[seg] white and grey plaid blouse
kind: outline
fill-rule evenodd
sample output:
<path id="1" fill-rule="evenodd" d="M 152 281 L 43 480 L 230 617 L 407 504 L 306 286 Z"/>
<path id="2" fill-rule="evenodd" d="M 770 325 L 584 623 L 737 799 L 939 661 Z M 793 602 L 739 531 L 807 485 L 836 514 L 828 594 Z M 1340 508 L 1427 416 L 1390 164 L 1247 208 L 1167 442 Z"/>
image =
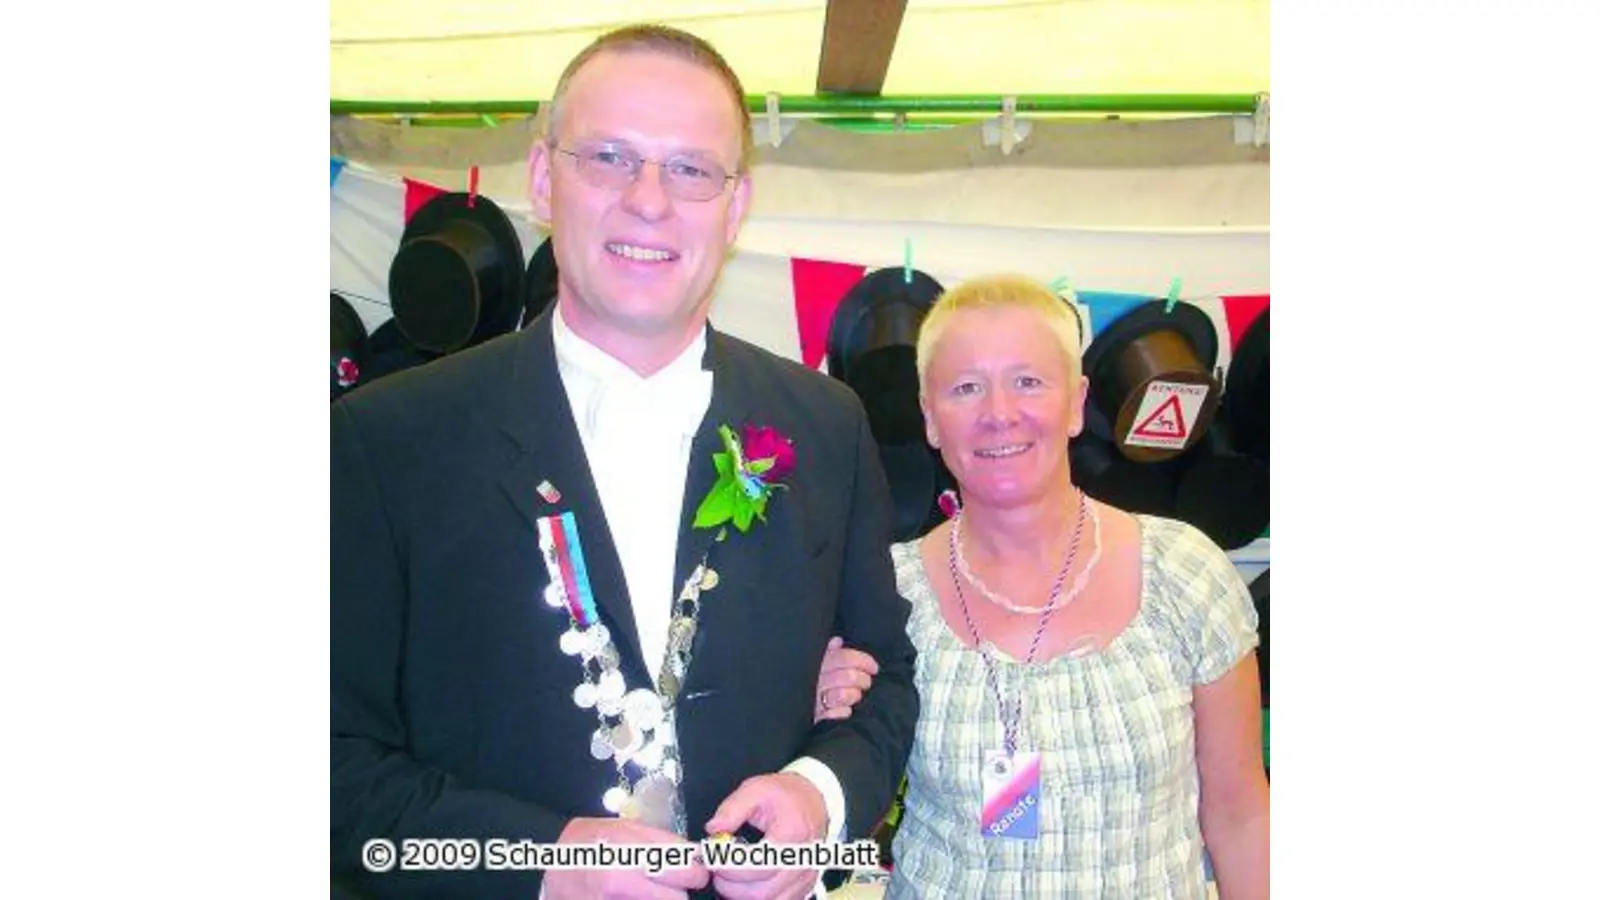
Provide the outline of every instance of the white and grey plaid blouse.
<path id="1" fill-rule="evenodd" d="M 982 838 L 979 828 L 981 754 L 1002 745 L 1001 723 L 980 655 L 964 646 L 943 620 L 915 542 L 893 546 L 899 591 L 913 606 L 907 630 L 919 652 L 915 675 L 922 708 L 909 767 L 904 817 L 893 845 L 895 864 L 887 898 L 1116 898 L 1202 900 L 1207 896 L 1199 821 L 1191 687 L 1223 676 L 1257 643 L 1256 616 L 1246 586 L 1225 553 L 1193 526 L 1167 519 L 1140 515 L 1143 586 L 1140 608 L 1124 632 L 1100 653 L 1077 658 L 1057 657 L 1028 672 L 1018 748 L 1043 751 L 1038 840 Z M 1006 697 L 1016 692 L 1026 667 L 996 651 L 996 676 Z"/>

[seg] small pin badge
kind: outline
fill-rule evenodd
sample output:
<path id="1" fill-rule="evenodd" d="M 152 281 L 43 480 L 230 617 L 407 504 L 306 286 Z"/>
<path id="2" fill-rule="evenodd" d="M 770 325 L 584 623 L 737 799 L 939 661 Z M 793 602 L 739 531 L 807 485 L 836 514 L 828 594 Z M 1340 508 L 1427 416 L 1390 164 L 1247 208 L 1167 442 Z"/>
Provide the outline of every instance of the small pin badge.
<path id="1" fill-rule="evenodd" d="M 561 493 L 547 480 L 541 481 L 536 490 L 540 497 L 549 503 L 554 504 L 559 502 L 561 498 Z"/>
<path id="2" fill-rule="evenodd" d="M 718 574 L 715 570 L 708 567 L 705 570 L 701 579 L 700 586 L 702 590 L 712 590 L 718 585 L 720 578 Z"/>

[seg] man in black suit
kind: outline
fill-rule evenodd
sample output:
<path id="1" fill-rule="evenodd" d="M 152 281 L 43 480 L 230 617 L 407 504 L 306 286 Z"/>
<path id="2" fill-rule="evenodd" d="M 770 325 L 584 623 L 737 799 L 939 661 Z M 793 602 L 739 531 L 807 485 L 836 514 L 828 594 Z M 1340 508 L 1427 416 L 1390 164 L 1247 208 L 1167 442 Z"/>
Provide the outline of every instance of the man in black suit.
<path id="1" fill-rule="evenodd" d="M 917 710 L 906 604 L 897 595 L 889 557 L 890 497 L 860 402 L 841 384 L 707 326 L 712 288 L 750 202 L 750 128 L 740 83 L 714 49 L 681 31 L 642 26 L 608 34 L 573 61 L 558 86 L 547 133 L 529 156 L 533 208 L 554 227 L 559 274 L 557 302 L 524 330 L 355 391 L 332 408 L 332 864 L 336 882 L 382 897 L 683 897 L 688 891 L 734 898 L 803 898 L 816 890 L 816 871 L 673 868 L 653 875 L 637 870 L 367 872 L 361 855 L 372 839 L 463 838 L 573 844 L 683 843 L 750 825 L 777 843 L 863 838 L 888 806 L 909 752 Z M 813 721 L 820 662 L 831 634 L 876 657 L 880 671 L 848 718 Z"/>

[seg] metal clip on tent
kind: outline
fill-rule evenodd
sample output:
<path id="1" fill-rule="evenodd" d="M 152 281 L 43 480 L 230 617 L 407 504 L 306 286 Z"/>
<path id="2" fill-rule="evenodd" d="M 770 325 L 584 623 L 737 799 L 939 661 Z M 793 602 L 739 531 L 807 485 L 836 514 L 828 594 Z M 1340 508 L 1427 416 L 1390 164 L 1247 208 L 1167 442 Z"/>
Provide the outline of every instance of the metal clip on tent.
<path id="1" fill-rule="evenodd" d="M 776 148 L 780 146 L 783 138 L 781 125 L 780 104 L 780 95 L 776 92 L 769 92 L 766 97 L 766 111 L 768 130 L 768 137 L 772 147 Z"/>
<path id="2" fill-rule="evenodd" d="M 1270 105 L 1270 95 L 1264 92 L 1254 95 L 1254 105 L 1247 115 L 1238 116 L 1234 120 L 1234 143 L 1241 146 L 1248 145 L 1258 148 L 1265 146 L 1269 143 Z"/>
<path id="3" fill-rule="evenodd" d="M 993 146 L 998 143 L 1004 155 L 1009 156 L 1017 144 L 1026 138 L 1031 131 L 1031 123 L 1025 120 L 1021 121 L 1016 120 L 1017 97 L 1013 96 L 1002 97 L 1001 113 L 998 118 L 985 121 L 983 125 L 983 141 L 986 146 Z"/>
<path id="4" fill-rule="evenodd" d="M 1009 156 L 1018 141 L 1017 125 L 1015 116 L 1016 108 L 1016 97 L 1008 96 L 1003 99 L 1000 121 L 1000 142 L 1003 155 Z"/>

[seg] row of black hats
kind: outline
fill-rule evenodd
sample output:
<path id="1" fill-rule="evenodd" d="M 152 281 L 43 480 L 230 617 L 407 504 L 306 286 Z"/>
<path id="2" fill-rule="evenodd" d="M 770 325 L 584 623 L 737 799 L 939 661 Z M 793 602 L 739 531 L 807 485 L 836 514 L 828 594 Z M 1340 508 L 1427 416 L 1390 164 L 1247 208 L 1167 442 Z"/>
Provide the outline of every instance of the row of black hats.
<path id="1" fill-rule="evenodd" d="M 557 273 L 553 247 L 547 238 L 525 264 L 521 238 L 504 210 L 483 195 L 444 192 L 417 209 L 407 224 L 387 275 L 391 318 L 369 333 L 347 298 L 331 291 L 333 326 L 330 365 L 332 399 L 371 382 L 519 329 L 543 312 L 555 298 Z"/>
<path id="2" fill-rule="evenodd" d="M 1198 527 L 1226 550 L 1245 546 L 1263 533 L 1269 522 L 1268 436 L 1268 314 L 1262 313 L 1243 334 L 1224 386 L 1217 377 L 1218 335 L 1209 315 L 1185 302 L 1150 301 L 1099 327 L 1084 351 L 1083 372 L 1091 379 L 1085 429 L 1068 448 L 1075 480 L 1090 496 L 1122 509 L 1179 519 Z M 828 373 L 849 385 L 863 401 L 889 480 L 894 506 L 894 536 L 897 541 L 919 538 L 945 517 L 938 498 L 956 486 L 937 451 L 927 444 L 917 393 L 914 344 L 922 321 L 944 288 L 920 271 L 886 268 L 867 275 L 846 294 L 835 311 L 827 342 Z"/>
<path id="3" fill-rule="evenodd" d="M 1189 303 L 1149 301 L 1099 329 L 1084 351 L 1083 367 L 1092 384 L 1084 431 L 1071 444 L 1074 477 L 1089 495 L 1127 510 L 1174 517 L 1198 526 L 1227 550 L 1245 545 L 1262 532 L 1268 522 L 1268 314 L 1264 311 L 1241 337 L 1224 389 L 1215 375 L 1218 336 L 1209 316 Z M 516 330 L 540 314 L 555 299 L 557 271 L 553 248 L 547 239 L 525 264 L 518 232 L 500 206 L 483 196 L 444 192 L 418 209 L 407 224 L 388 274 L 392 317 L 370 334 L 348 300 L 332 292 L 331 398 L 336 399 L 359 386 Z M 927 444 L 917 393 L 915 350 L 917 329 L 944 288 L 921 271 L 889 267 L 872 273 L 853 286 L 835 310 L 826 346 L 829 373 L 849 385 L 862 399 L 890 481 L 897 541 L 921 536 L 943 517 L 937 498 L 956 486 L 938 453 Z"/>

